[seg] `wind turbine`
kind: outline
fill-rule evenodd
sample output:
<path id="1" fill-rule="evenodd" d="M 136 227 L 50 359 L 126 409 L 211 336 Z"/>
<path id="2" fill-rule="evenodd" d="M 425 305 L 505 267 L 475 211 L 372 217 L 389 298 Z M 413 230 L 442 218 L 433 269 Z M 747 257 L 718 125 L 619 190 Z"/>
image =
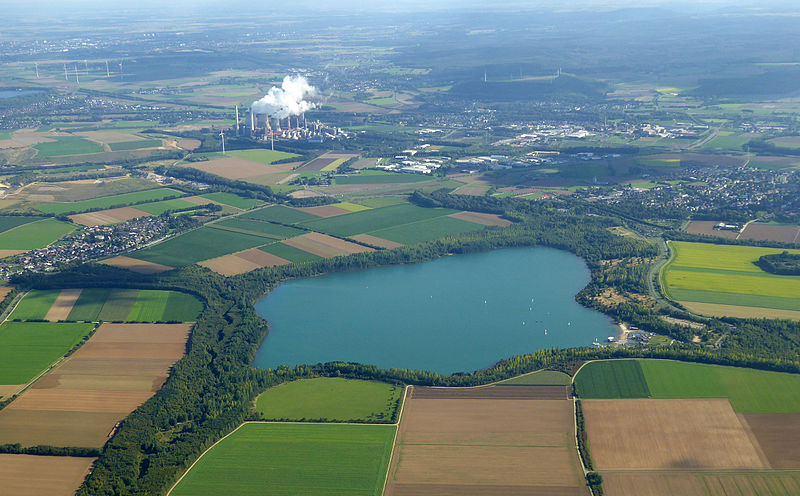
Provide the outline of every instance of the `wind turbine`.
<path id="1" fill-rule="evenodd" d="M 222 130 L 219 134 L 220 138 L 221 136 L 222 146 L 222 153 L 224 156 L 225 152 L 225 148 L 224 133 Z"/>
<path id="2" fill-rule="evenodd" d="M 38 63 L 35 63 L 36 78 L 39 79 Z"/>

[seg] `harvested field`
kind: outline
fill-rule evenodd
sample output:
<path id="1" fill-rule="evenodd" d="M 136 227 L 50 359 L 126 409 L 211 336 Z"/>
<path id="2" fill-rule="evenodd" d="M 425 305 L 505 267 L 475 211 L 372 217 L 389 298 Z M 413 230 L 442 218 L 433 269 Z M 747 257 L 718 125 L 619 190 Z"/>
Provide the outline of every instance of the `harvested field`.
<path id="1" fill-rule="evenodd" d="M 22 250 L 2 249 L 4 250 L 0 250 L 0 259 L 20 254 L 25 252 L 27 250 Z"/>
<path id="2" fill-rule="evenodd" d="M 499 215 L 495 214 L 480 213 L 466 211 L 450 215 L 449 217 L 488 226 L 496 226 L 507 227 L 513 223 L 506 219 L 501 218 Z"/>
<path id="3" fill-rule="evenodd" d="M 563 400 L 500 399 L 484 392 L 528 388 L 524 386 L 478 388 L 455 388 L 449 395 L 446 388 L 410 388 L 399 429 L 386 492 L 386 496 L 441 495 L 568 495 L 587 494 L 575 447 L 572 402 L 566 401 L 565 388 L 559 385 Z M 475 391 L 472 397 L 464 396 L 464 391 Z"/>
<path id="4" fill-rule="evenodd" d="M 681 496 L 694 495 L 723 496 L 785 496 L 800 494 L 800 477 L 795 473 L 694 473 L 680 472 L 654 473 L 650 472 L 638 473 L 602 473 L 604 493 L 610 496 Z"/>
<path id="5" fill-rule="evenodd" d="M 60 320 L 67 320 L 68 317 L 74 305 L 78 299 L 81 293 L 82 289 L 63 289 L 60 293 L 54 303 L 49 310 L 43 319 L 52 322 L 56 322 Z"/>
<path id="6" fill-rule="evenodd" d="M 175 143 L 178 147 L 178 148 L 182 148 L 190 151 L 200 147 L 203 144 L 198 140 L 187 138 L 177 140 Z"/>
<path id="7" fill-rule="evenodd" d="M 91 341 L 95 343 L 145 343 L 184 344 L 193 324 L 124 324 L 104 323 L 93 336 Z"/>
<path id="8" fill-rule="evenodd" d="M 592 447 L 592 456 L 597 470 L 681 470 L 704 469 L 769 469 L 765 456 L 751 440 L 746 427 L 739 420 L 727 399 L 690 399 L 670 400 L 648 399 L 628 399 L 624 400 L 582 400 L 589 441 Z"/>
<path id="9" fill-rule="evenodd" d="M 306 207 L 297 209 L 309 213 L 318 217 L 327 218 L 351 213 L 350 211 L 333 206 L 325 205 L 326 206 Z"/>
<path id="10" fill-rule="evenodd" d="M 183 166 L 189 167 L 230 179 L 242 179 L 271 173 L 286 172 L 291 171 L 291 167 L 287 167 L 287 164 L 273 165 L 269 165 L 262 163 L 235 157 L 227 157 L 207 161 L 184 164 Z"/>
<path id="11" fill-rule="evenodd" d="M 574 487 L 538 486 L 478 485 L 445 484 L 410 484 L 393 484 L 391 496 L 586 496 L 587 492 L 585 488 Z"/>
<path id="12" fill-rule="evenodd" d="M 577 488 L 582 486 L 574 448 L 559 447 L 505 446 L 447 446 L 425 445 L 403 445 L 399 455 L 400 461 L 391 475 L 392 481 L 413 482 L 419 484 L 454 484 L 486 486 L 508 485 L 519 486 L 557 486 Z M 392 482 L 386 490 L 387 496 L 395 496 Z"/>
<path id="13" fill-rule="evenodd" d="M 123 419 L 128 414 L 60 411 L 40 411 L 14 410 L 7 408 L 0 412 L 0 440 L 4 443 L 18 443 L 24 446 L 46 445 L 61 446 L 101 447 L 109 440 L 109 435 L 119 421 Z"/>
<path id="14" fill-rule="evenodd" d="M 800 238 L 800 230 L 797 226 L 783 225 L 776 225 L 753 223 L 749 223 L 738 239 L 747 239 L 773 241 L 785 243 L 797 243 Z"/>
<path id="15" fill-rule="evenodd" d="M 692 234 L 696 234 L 720 237 L 724 238 L 733 239 L 737 238 L 739 234 L 737 231 L 731 231 L 715 229 L 712 228 L 720 222 L 716 221 L 691 221 L 687 227 L 685 232 Z"/>
<path id="16" fill-rule="evenodd" d="M 90 227 L 118 223 L 137 218 L 151 215 L 151 214 L 133 207 L 123 207 L 113 209 L 77 214 L 68 217 L 75 223 Z"/>
<path id="17" fill-rule="evenodd" d="M 363 243 L 382 248 L 391 249 L 397 248 L 405 246 L 403 244 L 370 235 L 366 234 L 361 234 L 353 236 L 351 238 L 362 243 Z"/>
<path id="18" fill-rule="evenodd" d="M 409 397 L 416 399 L 481 399 L 514 400 L 565 400 L 569 398 L 568 386 L 559 385 L 541 385 L 519 386 L 492 385 L 470 388 L 420 387 L 415 387 L 410 390 Z"/>
<path id="19" fill-rule="evenodd" d="M 119 256 L 99 262 L 100 263 L 130 270 L 134 272 L 145 274 L 154 274 L 174 269 L 168 266 L 150 262 L 148 262 L 124 256 Z"/>
<path id="20" fill-rule="evenodd" d="M 726 316 L 742 318 L 759 318 L 800 320 L 800 311 L 784 310 L 756 307 L 738 306 L 721 304 L 679 301 L 680 304 L 689 310 L 698 314 L 714 316 Z"/>
<path id="21" fill-rule="evenodd" d="M 31 388 L 0 412 L 0 443 L 18 443 L 28 446 L 38 444 L 62 446 L 81 446 L 100 447 L 108 440 L 108 436 L 116 424 L 155 393 L 163 384 L 172 366 L 185 352 L 185 343 L 191 328 L 191 324 L 103 324 L 82 347 Z"/>
<path id="22" fill-rule="evenodd" d="M 800 414 L 750 414 L 741 416 L 745 422 L 750 428 L 773 469 L 800 469 Z"/>
<path id="23" fill-rule="evenodd" d="M 453 193 L 456 194 L 472 196 L 482 196 L 488 191 L 489 187 L 480 185 L 466 185 L 456 189 Z"/>
<path id="24" fill-rule="evenodd" d="M 167 344 L 161 343 L 141 343 L 119 342 L 95 342 L 92 339 L 79 349 L 73 356 L 77 358 L 108 358 L 112 359 L 119 358 L 164 359 L 168 359 L 176 356 L 180 358 L 185 350 L 185 345 L 176 343 Z"/>
<path id="25" fill-rule="evenodd" d="M 37 495 L 60 496 L 73 496 L 88 474 L 95 458 L 78 457 L 44 456 L 8 454 L 0 454 L 0 485 L 4 496 L 30 496 Z"/>
<path id="26" fill-rule="evenodd" d="M 14 288 L 13 286 L 0 286 L 0 301 L 4 300 L 6 297 Z"/>
<path id="27" fill-rule="evenodd" d="M 337 158 L 325 158 L 319 157 L 309 162 L 298 170 L 305 172 L 316 171 L 320 171 L 337 160 Z"/>
<path id="28" fill-rule="evenodd" d="M 229 276 L 249 272 L 260 268 L 291 264 L 292 262 L 266 252 L 254 248 L 245 251 L 201 262 L 198 264 L 208 268 L 222 275 Z"/>
<path id="29" fill-rule="evenodd" d="M 12 396 L 18 392 L 25 385 L 19 384 L 15 385 L 0 385 L 0 399 L 6 398 Z"/>
<path id="30" fill-rule="evenodd" d="M 336 238 L 327 235 L 314 232 L 283 241 L 283 243 L 324 258 L 329 258 L 337 256 L 345 256 L 350 254 L 374 251 L 373 249 L 352 243 Z"/>
<path id="31" fill-rule="evenodd" d="M 309 198 L 322 196 L 321 194 L 311 190 L 307 190 L 303 189 L 289 193 L 288 197 L 289 196 L 293 198 Z"/>
<path id="32" fill-rule="evenodd" d="M 10 404 L 5 410 L 12 411 L 16 410 L 29 412 L 33 411 L 66 412 L 129 413 L 154 394 L 150 391 L 121 391 L 62 389 L 57 388 L 45 389 L 34 388 L 27 391 L 20 397 Z"/>

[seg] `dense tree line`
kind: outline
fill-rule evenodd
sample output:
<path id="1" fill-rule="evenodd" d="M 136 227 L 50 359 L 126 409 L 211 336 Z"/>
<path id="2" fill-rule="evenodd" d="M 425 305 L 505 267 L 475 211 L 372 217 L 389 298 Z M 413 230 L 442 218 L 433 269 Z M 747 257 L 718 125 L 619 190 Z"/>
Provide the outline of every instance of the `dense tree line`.
<path id="1" fill-rule="evenodd" d="M 781 275 L 800 275 L 800 255 L 796 254 L 790 254 L 786 251 L 780 254 L 762 255 L 756 263 L 759 267 L 768 272 Z"/>
<path id="2" fill-rule="evenodd" d="M 795 249 L 800 248 L 798 244 L 766 240 L 742 239 L 723 238 L 721 237 L 697 234 L 693 234 L 682 231 L 669 230 L 663 233 L 664 238 L 671 240 L 679 241 L 700 242 L 727 245 L 754 246 L 776 248 L 791 248 Z"/>

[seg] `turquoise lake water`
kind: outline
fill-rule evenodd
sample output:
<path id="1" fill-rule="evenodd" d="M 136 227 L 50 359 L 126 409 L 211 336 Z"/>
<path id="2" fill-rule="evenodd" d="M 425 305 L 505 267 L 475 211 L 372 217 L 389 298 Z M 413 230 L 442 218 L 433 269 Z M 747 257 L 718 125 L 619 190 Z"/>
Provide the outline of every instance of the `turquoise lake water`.
<path id="1" fill-rule="evenodd" d="M 547 348 L 584 346 L 618 333 L 618 329 L 607 316 L 579 305 L 573 298 L 590 280 L 590 273 L 583 260 L 567 252 L 539 247 L 505 249 L 482 253 L 447 257 L 429 262 L 334 274 L 283 283 L 255 304 L 258 314 L 270 322 L 270 332 L 258 351 L 253 366 L 262 368 L 333 361 L 357 362 L 387 368 L 406 368 L 444 373 L 469 372 L 488 367 L 505 358 Z"/>

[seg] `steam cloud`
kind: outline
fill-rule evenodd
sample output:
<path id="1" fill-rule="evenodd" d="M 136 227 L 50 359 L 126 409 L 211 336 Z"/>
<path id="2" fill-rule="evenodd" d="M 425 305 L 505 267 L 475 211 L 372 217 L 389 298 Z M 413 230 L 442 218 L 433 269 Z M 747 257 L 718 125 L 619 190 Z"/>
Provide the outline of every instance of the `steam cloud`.
<path id="1" fill-rule="evenodd" d="M 255 114 L 267 114 L 271 117 L 276 118 L 284 118 L 294 115 L 298 115 L 306 111 L 315 107 L 315 103 L 304 100 L 307 97 L 312 97 L 316 95 L 317 91 L 315 87 L 311 86 L 304 77 L 299 75 L 294 77 L 288 76 L 284 78 L 280 88 L 273 86 L 264 97 L 252 104 L 251 109 Z"/>

